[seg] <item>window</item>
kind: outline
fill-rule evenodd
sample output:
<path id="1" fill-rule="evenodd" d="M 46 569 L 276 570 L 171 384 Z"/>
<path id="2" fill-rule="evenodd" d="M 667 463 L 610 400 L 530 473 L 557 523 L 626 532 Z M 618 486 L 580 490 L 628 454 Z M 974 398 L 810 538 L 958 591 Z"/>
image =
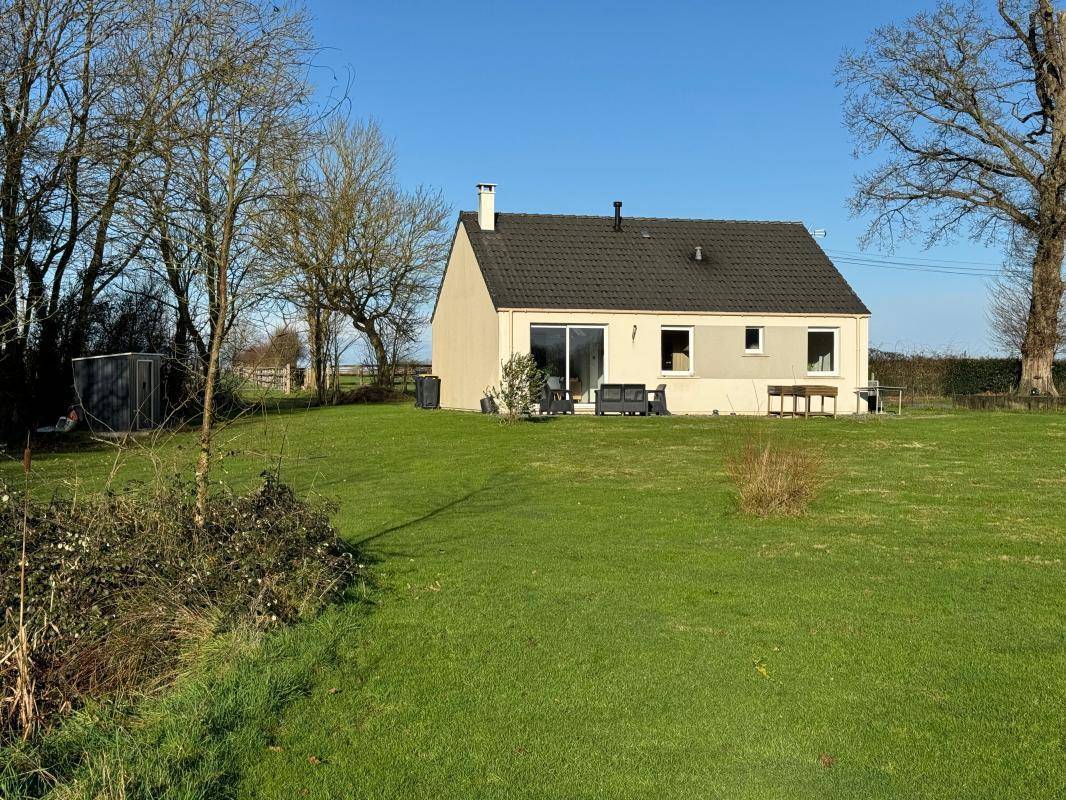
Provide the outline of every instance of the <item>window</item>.
<path id="1" fill-rule="evenodd" d="M 670 328 L 664 327 L 661 331 L 661 370 L 663 374 L 692 375 L 692 328 L 684 327 Z"/>
<path id="2" fill-rule="evenodd" d="M 575 402 L 581 404 L 594 402 L 595 392 L 605 381 L 606 349 L 605 327 L 599 326 L 561 325 L 557 326 L 532 325 L 530 332 L 530 349 L 535 361 L 546 377 L 546 384 L 549 389 L 569 389 Z"/>
<path id="3" fill-rule="evenodd" d="M 809 375 L 837 375 L 838 328 L 809 328 L 808 333 L 808 345 L 807 370 Z"/>
<path id="4" fill-rule="evenodd" d="M 763 351 L 763 327 L 750 326 L 745 328 L 745 352 L 751 354 L 761 354 Z"/>

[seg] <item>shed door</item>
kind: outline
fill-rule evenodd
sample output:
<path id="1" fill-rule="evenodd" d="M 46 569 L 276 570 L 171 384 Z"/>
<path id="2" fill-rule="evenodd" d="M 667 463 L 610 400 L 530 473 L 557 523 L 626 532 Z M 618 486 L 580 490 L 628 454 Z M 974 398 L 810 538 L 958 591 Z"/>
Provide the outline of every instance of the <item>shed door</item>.
<path id="1" fill-rule="evenodd" d="M 135 429 L 146 429 L 154 426 L 152 394 L 154 389 L 153 380 L 153 362 L 149 360 L 138 360 L 136 364 L 136 414 Z"/>

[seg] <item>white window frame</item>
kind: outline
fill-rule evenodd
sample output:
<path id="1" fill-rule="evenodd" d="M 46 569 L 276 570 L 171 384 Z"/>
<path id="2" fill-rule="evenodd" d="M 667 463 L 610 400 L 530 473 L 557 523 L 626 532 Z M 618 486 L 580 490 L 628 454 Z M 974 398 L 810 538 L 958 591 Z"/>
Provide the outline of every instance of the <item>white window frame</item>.
<path id="1" fill-rule="evenodd" d="M 754 355 L 760 355 L 764 353 L 764 334 L 765 330 L 764 326 L 752 325 L 746 325 L 745 328 L 744 340 L 745 344 L 744 350 L 745 354 Z M 752 350 L 747 347 L 747 331 L 753 329 L 758 330 L 758 346 Z"/>
<path id="2" fill-rule="evenodd" d="M 833 350 L 832 355 L 833 369 L 829 371 L 813 371 L 808 369 L 806 374 L 809 376 L 823 376 L 832 377 L 839 376 L 840 363 L 839 359 L 840 355 L 839 349 L 840 331 L 840 327 L 807 327 L 806 353 L 805 358 L 809 358 L 809 334 L 814 333 L 833 333 Z"/>
<path id="3" fill-rule="evenodd" d="M 694 326 L 680 326 L 664 325 L 660 327 L 660 347 L 658 348 L 659 374 L 665 377 L 681 377 L 694 375 Z M 684 371 L 668 371 L 662 369 L 662 333 L 665 331 L 682 331 L 688 333 L 689 341 L 689 369 Z"/>

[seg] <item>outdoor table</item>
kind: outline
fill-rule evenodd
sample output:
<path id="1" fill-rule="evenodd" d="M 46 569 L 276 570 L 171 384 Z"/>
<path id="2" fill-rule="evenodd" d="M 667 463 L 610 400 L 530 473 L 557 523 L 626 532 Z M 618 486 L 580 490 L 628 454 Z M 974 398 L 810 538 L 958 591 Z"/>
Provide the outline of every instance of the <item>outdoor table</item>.
<path id="1" fill-rule="evenodd" d="M 812 416 L 836 416 L 836 407 L 838 391 L 836 386 L 816 385 L 768 385 L 767 416 L 802 416 L 806 418 Z M 813 411 L 811 407 L 811 400 L 814 396 L 820 398 L 820 411 Z M 825 410 L 825 400 L 828 396 L 832 398 L 834 407 L 831 413 Z M 780 398 L 780 406 L 778 411 L 772 410 L 772 400 L 775 396 Z M 785 397 L 792 397 L 792 411 L 785 410 Z M 798 403 L 798 398 L 804 398 L 803 410 L 799 410 Z"/>

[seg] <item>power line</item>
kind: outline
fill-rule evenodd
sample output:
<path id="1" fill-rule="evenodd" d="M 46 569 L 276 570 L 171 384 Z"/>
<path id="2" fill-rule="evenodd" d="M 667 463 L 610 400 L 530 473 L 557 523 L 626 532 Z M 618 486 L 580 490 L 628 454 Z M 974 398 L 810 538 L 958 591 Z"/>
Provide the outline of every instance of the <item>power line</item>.
<path id="1" fill-rule="evenodd" d="M 920 257 L 885 255 L 874 254 L 856 251 L 834 250 L 827 249 L 825 252 L 851 258 L 858 258 L 864 260 L 884 261 L 888 263 L 898 262 L 903 263 L 912 262 L 923 265 L 928 264 L 969 265 L 979 267 L 998 268 L 1002 266 L 1001 262 L 987 262 L 964 260 L 941 259 L 929 257 Z"/>
<path id="2" fill-rule="evenodd" d="M 851 265 L 906 269 L 922 271 L 943 271 L 961 274 L 986 275 L 998 275 L 1002 273 L 1002 269 L 983 268 L 956 266 L 916 262 L 898 262 L 876 259 L 867 259 L 847 257 L 838 257 L 833 260 L 842 263 L 847 263 Z"/>
<path id="3" fill-rule="evenodd" d="M 925 265 L 913 264 L 897 264 L 856 260 L 838 257 L 832 259 L 835 264 L 842 265 L 925 273 L 949 274 L 969 277 L 986 278 L 997 277 L 1003 274 L 1000 270 L 983 270 L 963 268 L 955 268 L 929 264 Z"/>
<path id="4" fill-rule="evenodd" d="M 978 278 L 990 278 L 997 277 L 1003 273 L 997 272 L 959 271 L 948 268 L 912 266 L 883 264 L 873 264 L 857 262 L 851 262 L 838 259 L 834 263 L 842 264 L 848 266 L 856 266 L 903 271 L 954 275 Z"/>

